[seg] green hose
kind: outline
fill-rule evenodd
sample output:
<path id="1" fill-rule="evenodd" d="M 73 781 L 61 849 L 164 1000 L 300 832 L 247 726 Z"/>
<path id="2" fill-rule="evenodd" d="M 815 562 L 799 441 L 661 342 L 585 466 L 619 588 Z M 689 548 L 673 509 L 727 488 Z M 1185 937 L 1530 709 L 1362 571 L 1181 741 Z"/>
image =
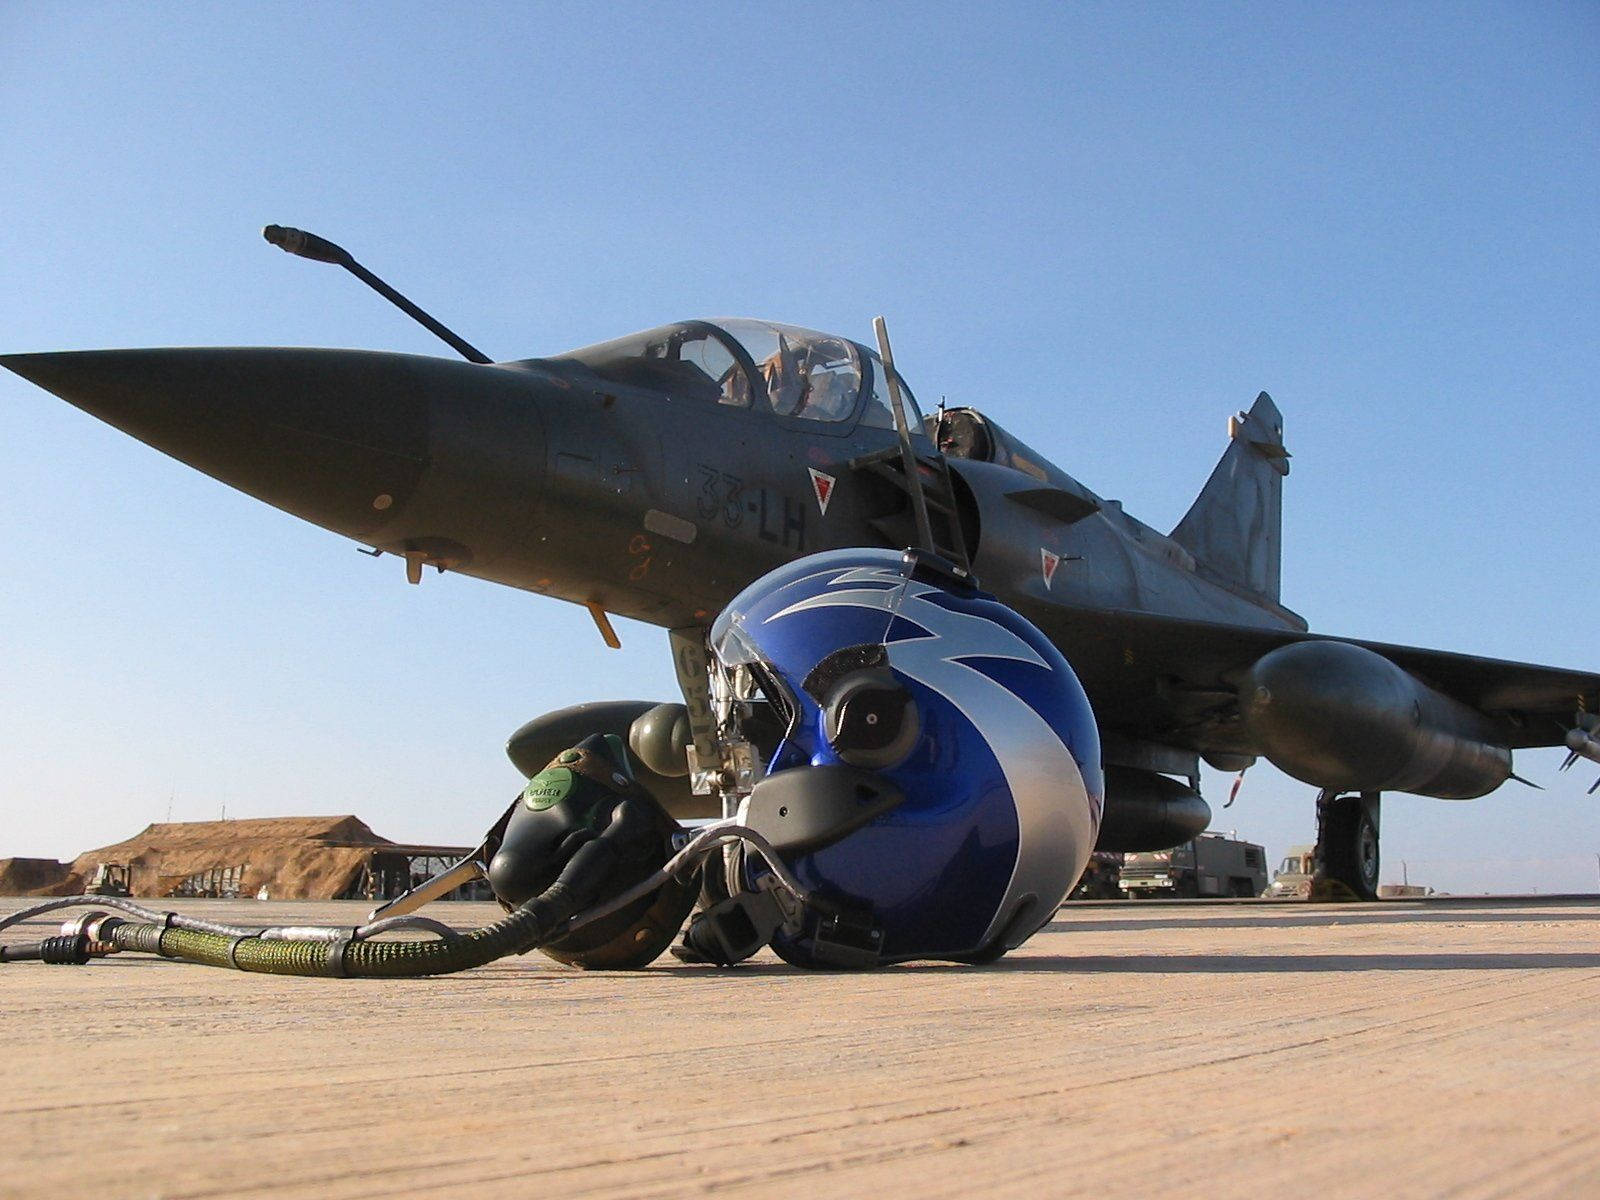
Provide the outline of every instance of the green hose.
<path id="1" fill-rule="evenodd" d="M 362 930 L 313 930 L 310 938 L 262 936 L 275 931 L 233 928 L 134 909 L 131 919 L 98 913 L 34 947 L 0 948 L 0 961 L 28 959 L 79 964 L 109 952 L 130 951 L 251 972 L 304 976 L 398 978 L 451 974 L 544 946 L 559 961 L 618 969 L 641 966 L 656 957 L 677 932 L 698 889 L 665 866 L 677 824 L 615 764 L 627 765 L 620 743 L 607 757 L 598 734 L 560 756 L 563 785 L 552 802 L 535 805 L 521 798 L 485 840 L 499 846 L 487 868 L 492 887 L 508 905 L 543 887 L 502 920 L 458 936 L 433 923 L 445 936 L 423 941 L 381 941 L 362 936 Z M 582 913 L 577 931 L 567 924 Z"/>
<path id="2" fill-rule="evenodd" d="M 502 920 L 454 938 L 419 941 L 320 941 L 239 937 L 120 921 L 106 921 L 100 936 L 121 950 L 146 952 L 206 965 L 282 975 L 372 977 L 417 977 L 446 974 L 471 969 L 512 954 L 524 953 L 534 948 L 576 911 L 578 899 L 567 885 L 558 882 Z"/>

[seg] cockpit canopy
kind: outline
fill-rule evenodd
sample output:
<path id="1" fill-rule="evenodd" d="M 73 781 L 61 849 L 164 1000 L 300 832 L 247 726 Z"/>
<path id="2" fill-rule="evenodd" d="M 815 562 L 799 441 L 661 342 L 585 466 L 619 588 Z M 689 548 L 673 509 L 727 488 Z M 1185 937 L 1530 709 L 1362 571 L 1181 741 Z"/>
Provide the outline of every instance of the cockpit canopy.
<path id="1" fill-rule="evenodd" d="M 869 427 L 895 428 L 882 364 L 876 352 L 847 339 L 792 326 L 755 320 L 736 318 L 672 324 L 572 352 L 557 359 L 579 362 L 607 381 L 692 396 L 731 406 L 769 411 L 779 416 L 839 425 L 858 422 Z M 916 437 L 923 435 L 923 421 L 908 386 L 898 381 L 908 427 Z"/>

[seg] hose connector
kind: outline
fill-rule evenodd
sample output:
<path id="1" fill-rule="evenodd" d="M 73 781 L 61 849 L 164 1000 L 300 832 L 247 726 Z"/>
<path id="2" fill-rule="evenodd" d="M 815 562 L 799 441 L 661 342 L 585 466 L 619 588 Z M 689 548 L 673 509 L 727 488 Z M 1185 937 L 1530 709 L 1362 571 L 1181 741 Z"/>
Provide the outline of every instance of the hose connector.
<path id="1" fill-rule="evenodd" d="M 76 935 L 61 935 L 44 939 L 39 944 L 39 961 L 55 965 L 84 965 L 90 960 L 89 939 L 83 934 Z"/>

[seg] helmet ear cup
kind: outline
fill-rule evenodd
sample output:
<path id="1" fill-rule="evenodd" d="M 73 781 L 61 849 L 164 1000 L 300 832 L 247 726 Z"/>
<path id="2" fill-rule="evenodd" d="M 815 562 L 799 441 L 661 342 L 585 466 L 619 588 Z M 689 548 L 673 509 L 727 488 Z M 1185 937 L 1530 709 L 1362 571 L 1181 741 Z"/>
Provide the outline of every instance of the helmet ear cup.
<path id="1" fill-rule="evenodd" d="M 912 696 L 888 668 L 869 668 L 848 673 L 833 683 L 822 705 L 824 731 L 832 748 L 845 763 L 862 769 L 879 770 L 896 766 L 908 757 L 921 735 L 921 722 L 917 704 Z"/>

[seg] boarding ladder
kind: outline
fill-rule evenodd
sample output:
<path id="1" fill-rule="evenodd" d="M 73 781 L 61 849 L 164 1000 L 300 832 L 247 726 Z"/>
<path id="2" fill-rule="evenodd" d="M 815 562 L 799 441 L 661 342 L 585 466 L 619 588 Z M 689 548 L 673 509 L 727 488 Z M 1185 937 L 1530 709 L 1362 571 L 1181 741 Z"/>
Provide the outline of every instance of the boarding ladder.
<path id="1" fill-rule="evenodd" d="M 906 495 L 911 513 L 915 517 L 918 493 L 927 516 L 928 531 L 924 537 L 925 547 L 952 563 L 965 575 L 970 576 L 972 571 L 959 516 L 952 476 L 945 456 L 940 452 L 915 454 L 916 473 L 908 477 L 901 447 L 895 446 L 852 459 L 847 465 L 851 471 L 861 471 L 884 479 Z M 878 531 L 893 540 L 895 532 L 901 531 L 900 521 L 892 518 L 872 521 Z"/>
<path id="2" fill-rule="evenodd" d="M 914 447 L 900 391 L 899 380 L 884 318 L 878 315 L 873 323 L 899 446 L 850 460 L 851 470 L 865 470 L 885 478 L 907 495 L 916 525 L 919 545 L 953 564 L 962 575 L 970 579 L 972 573 L 960 523 L 953 483 L 946 460 L 936 443 L 931 457 L 918 454 Z M 934 534 L 932 513 L 941 515 L 942 541 Z M 873 522 L 880 532 L 886 532 L 882 523 Z M 931 476 L 931 485 L 922 478 L 925 473 Z"/>

